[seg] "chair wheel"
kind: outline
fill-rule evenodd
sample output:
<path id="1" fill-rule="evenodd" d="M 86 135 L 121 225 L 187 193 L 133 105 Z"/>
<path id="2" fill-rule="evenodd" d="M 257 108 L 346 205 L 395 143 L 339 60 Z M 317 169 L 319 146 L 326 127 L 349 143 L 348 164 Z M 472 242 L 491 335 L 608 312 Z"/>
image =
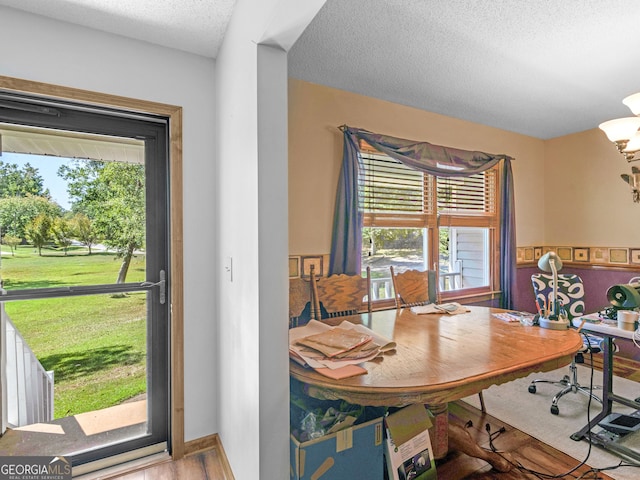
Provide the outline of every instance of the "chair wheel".
<path id="1" fill-rule="evenodd" d="M 532 385 L 529 385 L 528 389 L 529 393 L 535 394 L 536 392 L 536 387 L 533 383 Z"/>
<path id="2" fill-rule="evenodd" d="M 559 413 L 559 407 L 556 405 L 552 405 L 550 409 L 551 414 L 556 415 L 560 414 Z"/>

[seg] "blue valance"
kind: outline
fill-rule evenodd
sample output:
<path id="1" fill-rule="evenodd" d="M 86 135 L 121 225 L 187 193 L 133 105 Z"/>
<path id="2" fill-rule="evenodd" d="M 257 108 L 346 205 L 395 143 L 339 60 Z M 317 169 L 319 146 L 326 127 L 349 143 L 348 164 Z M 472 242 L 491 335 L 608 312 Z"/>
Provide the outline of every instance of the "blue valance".
<path id="1" fill-rule="evenodd" d="M 408 140 L 370 132 L 366 130 L 345 126 L 341 127 L 344 135 L 343 158 L 336 199 L 329 270 L 329 274 L 345 273 L 358 275 L 361 271 L 361 258 L 363 214 L 359 207 L 358 194 L 363 169 L 358 140 L 364 140 L 372 147 L 390 156 L 411 168 L 423 171 L 436 176 L 469 176 L 489 169 L 503 161 L 502 176 L 501 216 L 502 222 L 500 235 L 502 308 L 512 308 L 512 286 L 515 280 L 515 268 L 516 250 L 513 183 L 511 164 L 512 158 L 506 155 L 497 155 L 476 151 L 469 151 L 436 145 L 421 141 Z"/>

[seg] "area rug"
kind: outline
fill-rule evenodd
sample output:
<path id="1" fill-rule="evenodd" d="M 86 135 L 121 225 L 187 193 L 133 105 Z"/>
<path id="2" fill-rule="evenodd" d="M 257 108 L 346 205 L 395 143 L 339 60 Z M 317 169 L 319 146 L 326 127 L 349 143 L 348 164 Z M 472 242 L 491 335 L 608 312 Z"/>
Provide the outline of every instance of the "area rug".
<path id="1" fill-rule="evenodd" d="M 623 459 L 597 446 L 592 446 L 588 459 L 589 444 L 586 440 L 574 441 L 569 437 L 588 423 L 587 414 L 588 396 L 577 393 L 566 394 L 559 402 L 560 415 L 550 414 L 551 399 L 562 388 L 556 385 L 539 383 L 535 394 L 528 393 L 528 387 L 532 379 L 541 378 L 557 380 L 569 373 L 569 366 L 557 370 L 544 373 L 538 373 L 498 386 L 493 386 L 483 392 L 487 413 L 508 424 L 581 461 L 595 468 L 603 468 L 617 465 Z M 640 383 L 617 377 L 613 377 L 613 392 L 629 399 L 634 399 L 640 396 Z M 606 470 L 604 473 L 617 480 L 634 480 L 640 478 L 640 467 L 622 467 L 614 470 Z M 584 386 L 590 386 L 591 369 L 582 365 L 578 365 L 578 382 Z M 475 407 L 480 408 L 477 394 L 463 399 L 467 403 Z M 592 401 L 590 418 L 594 418 L 602 407 L 599 403 Z M 627 407 L 614 403 L 613 412 L 628 413 L 634 411 Z M 594 370 L 593 379 L 594 385 L 602 385 L 602 373 Z M 598 390 L 593 391 L 598 395 Z"/>

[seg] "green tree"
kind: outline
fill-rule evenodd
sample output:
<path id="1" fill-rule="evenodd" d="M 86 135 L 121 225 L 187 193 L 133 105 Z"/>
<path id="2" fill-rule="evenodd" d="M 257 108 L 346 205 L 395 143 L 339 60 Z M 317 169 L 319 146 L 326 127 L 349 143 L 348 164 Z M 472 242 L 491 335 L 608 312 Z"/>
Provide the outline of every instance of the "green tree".
<path id="1" fill-rule="evenodd" d="M 92 252 L 92 245 L 96 244 L 98 238 L 92 222 L 87 215 L 81 213 L 77 213 L 71 217 L 69 221 L 71 225 L 74 238 L 75 238 L 81 243 L 88 248 L 89 254 L 90 256 Z"/>
<path id="2" fill-rule="evenodd" d="M 15 250 L 17 247 L 21 242 L 21 238 L 7 234 L 2 238 L 2 243 L 5 245 L 9 246 L 11 251 L 13 257 L 15 254 Z"/>
<path id="3" fill-rule="evenodd" d="M 53 219 L 51 226 L 51 232 L 53 236 L 55 242 L 57 246 L 63 249 L 65 256 L 67 255 L 68 248 L 72 243 L 72 229 L 71 225 L 69 221 L 62 217 L 57 217 Z"/>
<path id="4" fill-rule="evenodd" d="M 0 198 L 9 197 L 24 197 L 28 195 L 50 198 L 49 189 L 43 189 L 43 179 L 38 170 L 27 163 L 20 169 L 17 164 L 4 163 L 0 160 Z"/>
<path id="5" fill-rule="evenodd" d="M 39 256 L 41 256 L 41 249 L 49 242 L 51 238 L 52 218 L 45 214 L 40 214 L 27 224 L 25 233 L 27 238 L 36 249 L 37 247 Z"/>
<path id="6" fill-rule="evenodd" d="M 72 210 L 77 213 L 83 213 L 91 219 L 96 233 L 108 247 L 113 248 L 122 260 L 117 283 L 125 282 L 130 263 L 136 251 L 145 247 L 145 198 L 144 165 L 112 162 L 84 161 L 76 160 L 73 166 L 65 165 L 59 168 L 58 174 L 67 181 L 68 192 L 74 203 Z"/>
<path id="7" fill-rule="evenodd" d="M 39 214 L 44 214 L 50 217 L 57 217 L 61 215 L 62 210 L 60 206 L 46 197 L 42 197 L 30 195 L 23 196 L 0 198 L 0 227 L 3 234 L 21 238 L 26 238 L 26 226 L 36 218 Z"/>

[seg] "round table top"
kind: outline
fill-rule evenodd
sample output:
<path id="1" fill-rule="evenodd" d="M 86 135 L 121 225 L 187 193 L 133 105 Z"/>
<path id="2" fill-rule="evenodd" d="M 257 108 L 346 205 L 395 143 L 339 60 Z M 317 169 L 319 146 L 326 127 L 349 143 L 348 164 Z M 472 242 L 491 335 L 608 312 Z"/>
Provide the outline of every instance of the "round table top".
<path id="1" fill-rule="evenodd" d="M 500 384 L 536 372 L 554 370 L 570 363 L 574 355 L 582 346 L 582 340 L 577 330 L 552 330 L 503 320 L 492 315 L 504 310 L 470 306 L 468 313 L 452 315 L 446 314 L 415 314 L 409 309 L 379 311 L 331 320 L 338 323 L 347 320 L 362 324 L 397 344 L 397 349 L 377 360 L 362 363 L 368 374 L 335 380 L 290 361 L 290 376 L 303 384 L 310 396 L 327 399 L 340 399 L 360 405 L 391 406 L 403 406 L 414 403 L 439 404 L 459 399 L 479 392 L 493 384 Z"/>

